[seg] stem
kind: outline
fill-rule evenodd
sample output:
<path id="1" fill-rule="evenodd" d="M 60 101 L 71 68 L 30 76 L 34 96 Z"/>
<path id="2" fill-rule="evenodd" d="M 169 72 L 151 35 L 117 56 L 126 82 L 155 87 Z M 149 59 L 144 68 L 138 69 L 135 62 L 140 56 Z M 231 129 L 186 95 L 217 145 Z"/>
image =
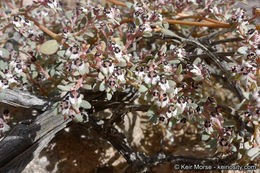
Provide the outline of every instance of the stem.
<path id="1" fill-rule="evenodd" d="M 229 38 L 215 41 L 211 43 L 212 46 L 215 45 L 224 43 L 229 42 L 235 42 L 244 40 L 246 40 L 240 37 L 235 37 L 237 38 Z"/>
<path id="2" fill-rule="evenodd" d="M 105 0 L 112 3 L 113 3 L 113 4 L 121 6 L 126 7 L 125 3 L 123 2 L 122 2 L 115 0 Z"/>
<path id="3" fill-rule="evenodd" d="M 33 21 L 36 26 L 37 26 L 44 32 L 53 38 L 58 41 L 59 40 L 61 40 L 59 36 L 57 36 L 59 35 L 51 31 L 47 28 L 39 23 L 31 17 L 29 16 L 25 13 L 21 14 L 24 15 L 28 20 Z"/>
<path id="4" fill-rule="evenodd" d="M 60 43 L 64 46 L 68 48 L 70 47 L 69 45 L 62 41 L 62 36 L 59 34 L 57 34 L 53 32 L 47 28 L 36 21 L 36 20 L 29 16 L 28 15 L 27 13 L 23 13 L 20 15 L 23 15 L 29 20 L 33 22 L 34 22 L 34 24 L 38 27 L 44 32 L 54 39 Z"/>
<path id="5" fill-rule="evenodd" d="M 20 3 L 20 8 L 22 8 L 23 4 L 23 0 L 21 0 Z"/>
<path id="6" fill-rule="evenodd" d="M 214 23 L 198 22 L 182 21 L 178 20 L 168 19 L 164 19 L 164 21 L 168 22 L 170 24 L 180 24 L 184 25 L 201 26 L 209 27 L 222 28 L 230 28 L 231 26 L 230 24 L 217 21 L 213 19 L 209 19 L 202 17 L 204 20 L 207 20 Z M 107 1 L 120 6 L 126 7 L 125 3 L 123 2 L 122 2 L 115 0 L 105 0 Z"/>
<path id="7" fill-rule="evenodd" d="M 205 22 L 200 22 L 184 21 L 178 20 L 168 19 L 164 19 L 164 21 L 168 22 L 170 24 L 177 24 L 188 25 L 195 26 L 208 27 L 223 28 L 230 28 L 231 26 L 230 24 L 226 23 L 220 24 Z"/>

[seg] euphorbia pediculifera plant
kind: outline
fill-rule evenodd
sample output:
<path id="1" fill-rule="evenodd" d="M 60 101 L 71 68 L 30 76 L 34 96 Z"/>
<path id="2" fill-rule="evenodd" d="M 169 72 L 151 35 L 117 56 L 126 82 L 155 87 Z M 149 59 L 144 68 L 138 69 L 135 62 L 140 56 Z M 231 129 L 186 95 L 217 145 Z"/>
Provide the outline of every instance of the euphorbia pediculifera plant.
<path id="1" fill-rule="evenodd" d="M 260 62 L 260 42 L 259 25 L 255 25 L 255 20 L 260 14 L 260 9 L 253 9 L 253 16 L 248 15 L 244 9 L 236 8 L 231 8 L 235 1 L 226 0 L 210 1 L 191 0 L 179 1 L 164 0 L 152 1 L 127 1 L 126 3 L 113 0 L 108 0 L 106 4 L 80 3 L 73 9 L 63 9 L 60 3 L 56 0 L 34 0 L 31 5 L 19 8 L 9 3 L 3 3 L 0 13 L 0 35 L 1 43 L 5 43 L 13 32 L 19 33 L 13 48 L 9 48 L 6 43 L 0 49 L 0 87 L 2 91 L 8 88 L 19 88 L 42 96 L 60 98 L 53 106 L 55 112 L 63 115 L 65 119 L 70 118 L 84 123 L 87 109 L 96 110 L 88 101 L 87 95 L 82 95 L 85 90 L 106 92 L 107 100 L 112 99 L 116 92 L 123 91 L 132 86 L 136 88 L 139 103 L 151 106 L 147 113 L 154 125 L 161 126 L 165 132 L 165 140 L 169 145 L 174 143 L 173 130 L 181 129 L 189 124 L 193 124 L 201 134 L 206 148 L 215 149 L 225 155 L 229 155 L 236 151 L 240 154 L 239 159 L 245 163 L 258 159 L 260 152 L 260 134 L 259 130 L 260 110 L 259 68 Z M 228 98 L 231 102 L 226 106 L 223 100 L 218 98 L 219 93 L 205 91 L 204 87 L 216 79 L 229 89 L 232 98 Z M 9 128 L 8 122 L 1 118 L 0 130 L 1 134 Z"/>

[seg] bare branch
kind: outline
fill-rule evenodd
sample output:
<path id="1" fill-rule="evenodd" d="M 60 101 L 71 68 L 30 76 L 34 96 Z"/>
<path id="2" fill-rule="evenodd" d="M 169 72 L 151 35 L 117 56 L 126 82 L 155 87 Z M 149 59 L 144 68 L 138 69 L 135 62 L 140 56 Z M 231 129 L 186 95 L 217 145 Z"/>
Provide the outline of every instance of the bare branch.
<path id="1" fill-rule="evenodd" d="M 212 47 L 213 46 L 219 44 L 230 42 L 235 42 L 244 40 L 246 40 L 240 37 L 235 37 L 237 38 L 229 38 L 220 40 L 214 41 L 210 43 Z"/>
<path id="2" fill-rule="evenodd" d="M 49 110 L 42 114 L 38 117 L 36 119 L 33 123 L 28 125 L 26 124 L 19 124 L 12 129 L 0 142 L 0 171 L 4 167 L 10 162 L 14 159 L 20 154 L 24 152 L 30 147 L 36 143 L 38 143 L 42 138 L 47 137 L 48 137 L 48 134 L 54 134 L 52 133 L 58 126 L 59 128 L 62 124 L 62 127 L 66 127 L 64 125 L 71 121 L 71 119 L 69 119 L 65 121 L 64 120 L 63 116 L 54 115 L 52 110 Z"/>
<path id="3" fill-rule="evenodd" d="M 120 133 L 116 128 L 112 127 L 106 130 L 103 128 L 107 125 L 97 125 L 98 120 L 92 116 L 89 123 L 95 132 L 105 139 L 109 141 L 127 161 L 129 163 L 128 172 L 137 172 L 143 170 L 149 170 L 153 167 L 164 162 L 183 164 L 185 163 L 186 165 L 193 164 L 207 165 L 216 166 L 222 164 L 228 165 L 234 162 L 237 158 L 237 153 L 234 153 L 229 156 L 221 158 L 217 157 L 203 158 L 198 158 L 183 156 L 174 155 L 169 153 L 160 152 L 154 155 L 148 156 L 144 153 L 135 151 L 129 144 L 126 140 L 124 134 Z M 81 124 L 84 128 L 89 129 L 85 124 Z"/>
<path id="4" fill-rule="evenodd" d="M 48 104 L 48 102 L 42 98 L 37 97 L 25 92 L 16 90 L 16 91 L 8 89 L 3 89 L 5 90 L 0 91 L 0 102 L 8 104 L 14 106 L 19 107 L 30 108 L 34 108 L 42 110 L 45 109 Z"/>

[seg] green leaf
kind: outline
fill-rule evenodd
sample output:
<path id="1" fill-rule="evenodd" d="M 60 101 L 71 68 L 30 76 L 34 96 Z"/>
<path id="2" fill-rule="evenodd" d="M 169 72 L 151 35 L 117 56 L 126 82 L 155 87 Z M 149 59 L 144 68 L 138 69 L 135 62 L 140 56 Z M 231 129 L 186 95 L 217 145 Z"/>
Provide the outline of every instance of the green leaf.
<path id="1" fill-rule="evenodd" d="M 171 36 L 178 38 L 180 37 L 173 32 L 167 29 L 162 29 L 161 32 L 166 35 Z M 179 41 L 175 39 L 174 41 L 181 43 Z"/>
<path id="2" fill-rule="evenodd" d="M 144 32 L 143 35 L 143 37 L 148 38 L 153 36 L 151 32 Z"/>
<path id="3" fill-rule="evenodd" d="M 86 32 L 85 34 L 90 37 L 94 37 L 95 35 L 91 32 Z"/>
<path id="4" fill-rule="evenodd" d="M 147 91 L 149 89 L 143 85 L 142 84 L 139 88 L 139 92 L 141 92 L 142 93 Z"/>
<path id="5" fill-rule="evenodd" d="M 180 60 L 172 60 L 168 62 L 171 64 L 179 64 L 180 62 Z"/>
<path id="6" fill-rule="evenodd" d="M 71 87 L 70 85 L 65 85 L 67 86 L 62 85 L 58 85 L 57 88 L 64 91 L 69 91 Z"/>
<path id="7" fill-rule="evenodd" d="M 0 68 L 1 70 L 5 70 L 6 66 L 6 63 L 4 61 L 0 60 Z"/>
<path id="8" fill-rule="evenodd" d="M 0 48 L 0 57 L 7 58 L 9 58 L 9 54 L 10 54 L 8 50 L 3 48 Z"/>
<path id="9" fill-rule="evenodd" d="M 36 78 L 38 76 L 38 72 L 37 71 L 33 71 L 32 76 L 32 78 Z"/>
<path id="10" fill-rule="evenodd" d="M 196 109 L 198 105 L 194 103 L 188 103 L 187 106 L 192 107 L 194 109 Z"/>
<path id="11" fill-rule="evenodd" d="M 176 82 L 172 80 L 168 80 L 169 86 L 173 88 L 174 87 L 176 86 Z"/>
<path id="12" fill-rule="evenodd" d="M 35 49 L 36 47 L 36 43 L 32 41 L 29 40 L 28 43 L 32 49 Z"/>
<path id="13" fill-rule="evenodd" d="M 181 63 L 178 67 L 177 72 L 177 74 L 181 74 L 182 70 L 182 65 Z"/>
<path id="14" fill-rule="evenodd" d="M 77 114 L 73 115 L 75 116 L 73 120 L 75 120 L 77 122 L 83 122 L 83 118 L 81 114 Z"/>
<path id="15" fill-rule="evenodd" d="M 123 60 L 124 61 L 120 61 L 117 65 L 121 67 L 126 67 L 127 65 L 127 63 Z"/>
<path id="16" fill-rule="evenodd" d="M 133 5 L 133 4 L 129 2 L 125 2 L 125 4 L 127 8 L 131 8 Z"/>
<path id="17" fill-rule="evenodd" d="M 199 64 L 201 61 L 201 59 L 200 58 L 196 58 L 193 63 L 195 65 Z"/>
<path id="18" fill-rule="evenodd" d="M 249 100 L 250 92 L 243 91 L 243 94 L 246 99 Z"/>
<path id="19" fill-rule="evenodd" d="M 88 53 L 87 55 L 86 53 L 86 58 L 89 59 L 93 59 L 94 58 L 94 54 L 90 53 Z"/>
<path id="20" fill-rule="evenodd" d="M 241 46 L 238 50 L 237 49 L 238 53 L 245 55 L 246 53 L 247 55 L 248 47 L 244 46 L 242 48 Z"/>
<path id="21" fill-rule="evenodd" d="M 86 17 L 83 17 L 81 21 L 81 24 L 85 25 L 87 21 Z"/>
<path id="22" fill-rule="evenodd" d="M 140 17 L 136 17 L 138 18 L 135 18 L 135 22 L 136 26 L 141 26 L 139 25 L 143 24 L 143 22 L 141 18 Z"/>
<path id="23" fill-rule="evenodd" d="M 244 143 L 244 149 L 249 150 L 247 149 L 251 148 L 251 146 L 248 141 Z"/>
<path id="24" fill-rule="evenodd" d="M 104 91 L 106 89 L 105 85 L 105 81 L 103 81 L 100 83 L 99 90 L 100 91 Z"/>
<path id="25" fill-rule="evenodd" d="M 195 76 L 197 77 L 192 77 L 193 80 L 198 81 L 204 80 L 204 77 L 202 76 Z"/>
<path id="26" fill-rule="evenodd" d="M 62 51 L 58 51 L 57 54 L 58 56 L 63 57 L 64 57 L 65 54 L 65 50 L 60 50 Z"/>
<path id="27" fill-rule="evenodd" d="M 58 107 L 54 108 L 53 113 L 55 116 L 58 115 L 59 111 L 58 113 L 58 108 L 56 108 Z"/>
<path id="28" fill-rule="evenodd" d="M 112 98 L 112 94 L 110 93 L 105 94 L 107 95 L 107 100 L 111 100 Z"/>
<path id="29" fill-rule="evenodd" d="M 207 148 L 213 149 L 217 147 L 217 139 L 211 139 L 208 143 L 207 141 L 207 145 L 204 147 Z"/>
<path id="30" fill-rule="evenodd" d="M 83 75 L 87 73 L 89 73 L 89 68 L 85 65 L 83 69 L 79 71 L 81 75 Z"/>
<path id="31" fill-rule="evenodd" d="M 211 137 L 209 135 L 203 134 L 202 135 L 202 141 L 205 141 L 209 139 Z"/>
<path id="32" fill-rule="evenodd" d="M 54 70 L 56 69 L 51 69 L 50 72 L 50 76 L 54 76 L 56 71 Z"/>
<path id="33" fill-rule="evenodd" d="M 153 123 L 153 124 L 157 124 L 158 123 L 158 119 L 157 115 L 153 114 L 150 118 L 149 121 Z"/>
<path id="34" fill-rule="evenodd" d="M 100 79 L 104 79 L 104 75 L 100 72 L 98 74 L 98 78 Z"/>
<path id="35" fill-rule="evenodd" d="M 83 85 L 83 88 L 87 90 L 91 90 L 92 88 L 92 86 L 87 84 Z"/>
<path id="36" fill-rule="evenodd" d="M 72 17 L 72 11 L 66 11 L 65 14 L 65 16 L 69 19 L 73 18 Z"/>
<path id="37" fill-rule="evenodd" d="M 85 109 L 91 109 L 91 104 L 87 101 L 86 100 L 82 100 L 81 105 L 80 106 Z"/>
<path id="38" fill-rule="evenodd" d="M 156 105 L 154 105 L 150 107 L 146 114 L 148 114 L 146 115 L 150 117 L 154 115 L 157 110 L 157 109 Z"/>
<path id="39" fill-rule="evenodd" d="M 58 42 L 55 40 L 49 40 L 47 41 L 41 45 L 40 50 L 40 52 L 46 55 L 51 55 L 55 53 L 56 52 L 57 52 L 59 45 L 58 47 Z"/>
<path id="40" fill-rule="evenodd" d="M 233 120 L 226 120 L 225 122 L 224 120 L 223 126 L 226 127 L 232 127 L 236 125 L 236 122 Z"/>

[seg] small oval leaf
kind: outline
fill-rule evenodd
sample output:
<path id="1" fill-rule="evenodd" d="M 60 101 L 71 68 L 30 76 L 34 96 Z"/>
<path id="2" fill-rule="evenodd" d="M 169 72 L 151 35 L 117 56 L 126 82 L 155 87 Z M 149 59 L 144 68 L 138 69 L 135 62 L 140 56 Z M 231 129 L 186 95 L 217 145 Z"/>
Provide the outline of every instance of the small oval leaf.
<path id="1" fill-rule="evenodd" d="M 49 40 L 45 42 L 41 45 L 40 49 L 41 53 L 45 54 L 46 55 L 51 55 L 55 53 L 58 49 L 58 42 L 55 40 Z"/>
<path id="2" fill-rule="evenodd" d="M 86 100 L 82 100 L 81 105 L 80 105 L 82 108 L 89 109 L 91 108 L 91 104 L 87 101 Z"/>

